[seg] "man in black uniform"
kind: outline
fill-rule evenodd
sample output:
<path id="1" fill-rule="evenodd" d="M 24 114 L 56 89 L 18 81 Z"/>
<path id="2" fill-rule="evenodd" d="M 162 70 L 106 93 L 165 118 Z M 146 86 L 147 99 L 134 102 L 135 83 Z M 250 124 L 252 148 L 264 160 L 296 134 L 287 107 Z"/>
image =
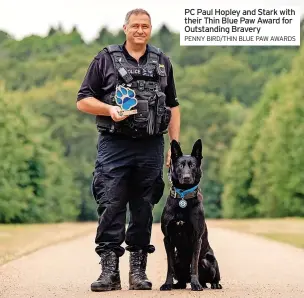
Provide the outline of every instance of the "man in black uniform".
<path id="1" fill-rule="evenodd" d="M 161 50 L 148 44 L 151 34 L 151 19 L 149 13 L 141 9 L 136 9 L 127 13 L 125 23 L 123 27 L 126 35 L 126 40 L 123 45 L 111 45 L 105 48 L 95 56 L 89 67 L 77 96 L 77 108 L 83 112 L 96 115 L 96 122 L 99 133 L 95 169 L 92 184 L 92 192 L 98 205 L 97 209 L 99 218 L 95 242 L 97 243 L 96 252 L 101 258 L 102 272 L 99 277 L 91 286 L 92 291 L 116 290 L 121 289 L 119 269 L 119 258 L 126 252 L 121 245 L 125 240 L 130 256 L 129 289 L 151 289 L 152 285 L 146 275 L 147 254 L 154 252 L 154 246 L 150 244 L 152 221 L 152 208 L 162 197 L 164 186 L 162 173 L 164 160 L 164 134 L 168 131 L 170 140 L 179 140 L 180 126 L 180 116 L 179 105 L 177 100 L 172 67 L 170 61 Z M 126 211 L 126 204 L 129 203 L 130 215 L 130 222 L 126 233 L 125 231 Z M 136 110 L 137 114 L 126 115 L 120 114 L 122 110 Z M 166 163 L 169 164 L 170 154 L 168 150 Z"/>

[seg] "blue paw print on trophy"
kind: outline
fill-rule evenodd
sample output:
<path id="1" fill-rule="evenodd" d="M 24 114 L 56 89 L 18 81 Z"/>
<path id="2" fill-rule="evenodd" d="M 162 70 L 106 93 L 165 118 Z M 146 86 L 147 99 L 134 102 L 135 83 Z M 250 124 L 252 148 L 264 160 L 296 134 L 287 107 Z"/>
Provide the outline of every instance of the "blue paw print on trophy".
<path id="1" fill-rule="evenodd" d="M 135 98 L 135 94 L 134 90 L 122 86 L 118 86 L 116 90 L 116 102 L 122 109 L 123 110 L 129 110 L 137 104 L 137 99 Z"/>

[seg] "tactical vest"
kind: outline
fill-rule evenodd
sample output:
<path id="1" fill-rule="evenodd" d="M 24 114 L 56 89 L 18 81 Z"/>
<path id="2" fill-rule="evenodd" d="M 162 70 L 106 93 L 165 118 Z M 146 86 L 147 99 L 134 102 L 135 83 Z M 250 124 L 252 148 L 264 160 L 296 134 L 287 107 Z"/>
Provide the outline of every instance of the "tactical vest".
<path id="1" fill-rule="evenodd" d="M 114 122 L 111 117 L 97 115 L 96 120 L 97 126 L 99 131 L 107 131 L 113 133 L 120 133 L 134 137 L 142 137 L 167 133 L 168 126 L 171 118 L 171 111 L 169 107 L 166 107 L 166 96 L 164 92 L 167 85 L 167 76 L 164 65 L 159 64 L 160 56 L 160 50 L 148 44 L 147 64 L 134 66 L 128 62 L 120 45 L 111 45 L 105 48 L 111 56 L 116 74 L 116 87 L 122 88 L 130 92 L 134 92 L 138 104 L 133 108 L 138 110 L 137 114 L 128 116 L 127 118 L 119 122 Z M 112 105 L 117 105 L 116 100 L 116 90 L 104 96 L 103 102 Z M 125 97 L 119 98 L 123 103 Z"/>

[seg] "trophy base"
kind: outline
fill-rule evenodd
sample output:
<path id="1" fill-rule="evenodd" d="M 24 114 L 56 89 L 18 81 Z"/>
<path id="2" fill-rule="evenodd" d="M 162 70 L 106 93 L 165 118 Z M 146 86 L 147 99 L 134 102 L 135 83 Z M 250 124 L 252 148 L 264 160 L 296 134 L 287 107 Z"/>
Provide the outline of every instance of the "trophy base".
<path id="1" fill-rule="evenodd" d="M 135 114 L 137 114 L 137 109 L 133 109 L 135 110 L 123 110 L 119 111 L 119 115 L 122 116 L 127 116 Z"/>

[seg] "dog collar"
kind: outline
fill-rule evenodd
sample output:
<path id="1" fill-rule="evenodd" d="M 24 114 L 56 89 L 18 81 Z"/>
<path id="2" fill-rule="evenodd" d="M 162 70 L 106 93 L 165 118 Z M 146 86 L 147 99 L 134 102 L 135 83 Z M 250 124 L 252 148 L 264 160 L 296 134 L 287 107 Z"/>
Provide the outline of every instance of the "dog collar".
<path id="1" fill-rule="evenodd" d="M 181 208 L 185 208 L 187 205 L 187 203 L 185 199 L 188 199 L 196 197 L 198 192 L 198 185 L 195 186 L 189 189 L 183 190 L 172 186 L 171 190 L 170 191 L 170 195 L 174 198 L 180 198 L 179 205 Z"/>

